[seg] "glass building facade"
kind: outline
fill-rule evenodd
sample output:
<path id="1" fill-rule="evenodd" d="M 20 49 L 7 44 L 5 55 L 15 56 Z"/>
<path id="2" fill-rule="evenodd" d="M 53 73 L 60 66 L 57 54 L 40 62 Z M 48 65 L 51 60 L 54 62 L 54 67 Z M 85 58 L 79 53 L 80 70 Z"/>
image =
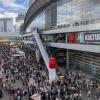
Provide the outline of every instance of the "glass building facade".
<path id="1" fill-rule="evenodd" d="M 28 30 L 34 27 L 39 27 L 41 29 L 48 29 L 55 28 L 66 27 L 70 27 L 84 25 L 89 24 L 100 23 L 100 0 L 59 0 L 59 1 L 51 5 L 47 8 L 39 15 L 35 18 L 29 27 Z M 46 24 L 48 23 L 49 25 Z"/>
<path id="2" fill-rule="evenodd" d="M 76 70 L 80 70 L 80 68 L 83 72 L 87 73 L 92 76 L 100 80 L 100 54 L 96 53 L 86 52 L 80 51 L 70 50 L 69 53 L 69 64 L 70 68 L 74 69 L 73 68 Z"/>
<path id="3" fill-rule="evenodd" d="M 100 0 L 57 0 L 59 1 L 49 6 L 40 14 L 34 19 L 27 29 L 27 31 L 31 31 L 36 27 L 42 30 L 46 30 L 66 27 L 70 28 L 78 26 L 81 26 L 93 24 L 99 25 L 97 24 L 100 23 Z M 66 56 L 66 51 L 68 51 L 69 61 L 69 66 L 76 69 L 81 69 L 86 72 L 99 79 L 100 79 L 100 55 L 99 53 L 95 53 L 82 51 L 61 49 L 54 48 L 54 55 L 55 55 L 57 59 L 57 63 L 63 63 L 59 65 L 63 65 L 64 64 L 68 61 L 64 61 L 64 60 Z M 90 31 L 84 31 L 80 32 L 74 31 L 76 32 L 70 32 L 55 34 L 44 35 L 45 42 L 65 43 L 67 42 L 69 44 L 77 44 L 96 45 L 100 45 L 100 30 L 96 30 L 92 31 L 92 26 Z"/>

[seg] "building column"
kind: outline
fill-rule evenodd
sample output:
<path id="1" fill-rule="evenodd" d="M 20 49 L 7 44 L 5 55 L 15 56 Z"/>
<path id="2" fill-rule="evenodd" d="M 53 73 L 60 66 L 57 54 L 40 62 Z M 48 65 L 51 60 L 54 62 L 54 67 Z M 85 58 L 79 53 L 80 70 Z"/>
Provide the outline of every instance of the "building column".
<path id="1" fill-rule="evenodd" d="M 67 48 L 66 53 L 66 64 L 68 70 L 69 68 L 69 50 Z M 68 41 L 68 34 L 66 32 L 65 39 L 66 44 Z"/>
<path id="2" fill-rule="evenodd" d="M 66 64 L 68 70 L 69 68 L 69 50 L 67 50 L 66 53 Z"/>
<path id="3" fill-rule="evenodd" d="M 38 63 L 40 59 L 40 54 L 39 56 L 40 52 L 39 54 L 39 49 L 36 49 L 36 59 Z"/>

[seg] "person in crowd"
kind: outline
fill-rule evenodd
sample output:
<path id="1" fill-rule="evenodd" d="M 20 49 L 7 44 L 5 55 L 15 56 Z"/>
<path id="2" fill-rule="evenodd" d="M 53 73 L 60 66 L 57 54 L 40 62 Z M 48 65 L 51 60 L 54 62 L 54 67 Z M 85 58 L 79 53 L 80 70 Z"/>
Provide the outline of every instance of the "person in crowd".
<path id="1" fill-rule="evenodd" d="M 26 97 L 28 100 L 32 100 L 32 96 L 36 95 L 34 94 L 38 94 L 39 97 L 40 95 L 40 100 L 55 100 L 58 98 L 62 100 L 82 100 L 82 92 L 86 92 L 86 88 L 85 90 L 86 87 L 88 91 L 88 96 L 90 96 L 94 94 L 94 90 L 95 90 L 95 94 L 98 100 L 100 99 L 100 82 L 95 81 L 97 80 L 90 79 L 87 83 L 87 81 L 85 78 L 85 77 L 84 73 L 77 71 L 77 72 L 66 70 L 65 74 L 61 75 L 63 74 L 59 71 L 61 70 L 57 70 L 58 80 L 55 81 L 51 84 L 49 83 L 48 72 L 41 64 L 36 61 L 35 57 L 29 54 L 30 53 L 25 53 L 27 57 L 28 58 L 15 58 L 15 60 L 12 64 L 11 59 L 11 57 L 9 53 L 10 51 L 10 46 L 2 45 L 0 47 L 1 54 L 2 54 L 0 58 L 2 58 L 4 62 L 4 63 L 1 69 L 2 69 L 5 76 L 4 75 L 4 79 L 1 78 L 0 81 L 0 96 L 2 96 L 2 90 L 7 92 L 10 97 L 10 100 L 12 97 L 12 100 L 25 100 Z M 14 84 L 18 81 L 20 81 L 22 85 L 22 87 L 15 86 L 12 84 Z M 64 77 L 60 79 L 60 76 L 62 76 Z M 45 72 L 45 76 L 44 74 Z"/>

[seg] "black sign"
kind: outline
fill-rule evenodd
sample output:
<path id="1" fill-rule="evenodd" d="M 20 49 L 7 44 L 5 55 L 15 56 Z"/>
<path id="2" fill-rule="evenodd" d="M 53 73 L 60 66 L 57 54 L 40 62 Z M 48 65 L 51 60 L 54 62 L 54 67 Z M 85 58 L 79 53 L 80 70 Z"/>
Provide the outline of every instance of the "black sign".
<path id="1" fill-rule="evenodd" d="M 100 42 L 100 34 L 94 33 L 85 33 L 84 36 L 84 42 L 93 42 L 91 43 L 96 42 Z"/>

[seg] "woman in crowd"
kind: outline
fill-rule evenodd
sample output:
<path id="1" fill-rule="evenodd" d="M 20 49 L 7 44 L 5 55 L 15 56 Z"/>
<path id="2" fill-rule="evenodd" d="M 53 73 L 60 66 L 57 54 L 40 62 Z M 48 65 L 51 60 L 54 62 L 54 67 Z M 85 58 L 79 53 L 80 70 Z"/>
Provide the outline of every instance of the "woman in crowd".
<path id="1" fill-rule="evenodd" d="M 13 98 L 10 100 L 25 100 L 25 98 L 28 100 L 32 100 L 31 96 L 32 97 L 34 94 L 38 94 L 38 96 L 42 97 L 39 99 L 44 100 L 55 100 L 58 98 L 60 98 L 62 100 L 82 100 L 82 92 L 84 92 L 86 87 L 87 86 L 88 86 L 88 90 L 90 90 L 91 94 L 93 94 L 93 90 L 96 90 L 96 94 L 95 95 L 97 96 L 97 100 L 99 100 L 100 96 L 100 83 L 93 81 L 95 80 L 90 80 L 88 85 L 86 82 L 86 80 L 84 74 L 81 72 L 75 72 L 69 71 L 67 70 L 63 76 L 63 77 L 61 80 L 60 77 L 61 76 L 63 75 L 58 70 L 57 72 L 59 79 L 60 80 L 55 81 L 50 84 L 49 81 L 48 76 L 49 75 L 44 75 L 44 71 L 46 74 L 48 73 L 43 66 L 37 63 L 35 59 L 36 58 L 30 57 L 32 56 L 30 55 L 26 55 L 29 56 L 26 60 L 25 58 L 22 59 L 16 58 L 16 60 L 13 64 L 9 62 L 10 54 L 9 56 L 10 48 L 11 47 L 2 45 L 1 47 L 0 45 L 0 49 L 2 53 L 2 59 L 4 60 L 4 64 L 2 67 L 4 71 L 3 72 L 5 75 L 4 80 L 6 81 L 1 80 L 0 82 L 0 86 L 3 88 L 1 90 L 8 91 L 9 97 Z M 12 85 L 16 83 L 16 81 L 20 81 L 22 85 L 22 87 L 15 86 Z M 1 91 L 0 93 L 1 95 Z"/>

